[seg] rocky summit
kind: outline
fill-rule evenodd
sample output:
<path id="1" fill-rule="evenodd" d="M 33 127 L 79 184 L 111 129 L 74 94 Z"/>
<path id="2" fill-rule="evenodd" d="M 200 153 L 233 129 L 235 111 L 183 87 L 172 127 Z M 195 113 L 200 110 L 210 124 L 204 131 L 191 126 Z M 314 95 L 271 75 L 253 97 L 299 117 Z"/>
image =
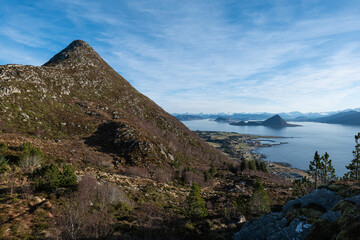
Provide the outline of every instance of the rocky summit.
<path id="1" fill-rule="evenodd" d="M 3 133 L 12 134 L 22 134 L 36 137 L 43 140 L 55 140 L 59 143 L 64 139 L 82 140 L 87 145 L 116 155 L 116 161 L 120 166 L 122 163 L 147 167 L 151 164 L 171 166 L 176 161 L 196 167 L 203 166 L 209 166 L 211 162 L 221 163 L 228 160 L 223 155 L 203 142 L 198 136 L 187 129 L 184 125 L 130 85 L 127 81 L 109 66 L 94 50 L 89 44 L 81 40 L 76 40 L 52 58 L 42 66 L 25 66 L 12 64 L 0 66 L 0 129 Z"/>

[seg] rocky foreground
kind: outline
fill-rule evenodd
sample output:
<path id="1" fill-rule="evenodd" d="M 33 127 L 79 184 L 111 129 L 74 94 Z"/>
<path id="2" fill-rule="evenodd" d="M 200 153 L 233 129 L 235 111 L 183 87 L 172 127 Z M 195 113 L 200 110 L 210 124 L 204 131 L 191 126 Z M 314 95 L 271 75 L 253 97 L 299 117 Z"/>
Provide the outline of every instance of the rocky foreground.
<path id="1" fill-rule="evenodd" d="M 245 223 L 240 231 L 233 235 L 234 240 L 260 239 L 268 240 L 291 239 L 301 240 L 304 239 L 360 239 L 360 187 L 336 184 L 338 185 L 331 185 L 315 190 L 309 194 L 291 201 L 284 205 L 281 212 L 276 212 L 264 215 L 256 220 Z"/>

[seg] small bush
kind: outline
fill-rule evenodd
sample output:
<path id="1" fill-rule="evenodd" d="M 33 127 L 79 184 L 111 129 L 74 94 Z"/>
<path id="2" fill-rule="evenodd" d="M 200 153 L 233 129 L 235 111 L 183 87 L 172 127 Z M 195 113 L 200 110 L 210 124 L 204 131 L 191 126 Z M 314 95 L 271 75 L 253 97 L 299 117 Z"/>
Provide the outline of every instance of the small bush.
<path id="1" fill-rule="evenodd" d="M 64 165 L 62 173 L 60 170 L 54 163 L 50 165 L 44 166 L 40 168 L 35 170 L 32 175 L 32 178 L 34 182 L 34 190 L 39 191 L 54 192 L 58 188 L 62 187 L 67 188 L 71 188 L 77 185 L 77 178 L 73 169 L 69 165 Z"/>
<path id="2" fill-rule="evenodd" d="M 43 152 L 38 148 L 33 146 L 30 142 L 26 142 L 28 143 L 23 143 L 19 145 L 18 150 L 23 152 L 23 155 L 21 156 L 32 155 L 37 155 L 43 158 L 44 156 Z"/>
<path id="3" fill-rule="evenodd" d="M 0 174 L 1 174 L 9 170 L 10 169 L 8 163 L 8 162 L 4 156 L 0 155 Z"/>
<path id="4" fill-rule="evenodd" d="M 208 170 L 205 174 L 205 177 L 206 181 L 213 179 L 217 174 L 217 170 L 215 166 L 211 166 L 209 170 L 209 172 Z"/>
<path id="5" fill-rule="evenodd" d="M 6 143 L 0 142 L 0 153 L 5 153 L 3 152 L 7 151 L 7 147 Z"/>

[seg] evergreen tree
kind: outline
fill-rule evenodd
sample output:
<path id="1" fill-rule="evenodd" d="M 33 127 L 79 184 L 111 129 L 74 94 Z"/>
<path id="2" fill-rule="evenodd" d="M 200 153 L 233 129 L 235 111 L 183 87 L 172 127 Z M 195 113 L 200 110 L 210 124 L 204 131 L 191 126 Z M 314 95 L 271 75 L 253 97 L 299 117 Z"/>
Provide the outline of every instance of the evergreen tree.
<path id="1" fill-rule="evenodd" d="M 327 183 L 335 179 L 336 179 L 335 170 L 333 166 L 332 165 L 332 160 L 329 159 L 329 155 L 326 151 L 325 153 L 321 158 L 321 170 L 320 168 L 321 174 L 321 179 L 322 183 Z"/>
<path id="2" fill-rule="evenodd" d="M 318 151 L 316 151 L 314 157 L 313 161 L 310 161 L 309 168 L 308 172 L 314 177 L 315 184 L 315 188 L 317 188 L 318 179 L 319 179 L 321 171 L 322 166 L 320 156 L 319 157 Z"/>
<path id="3" fill-rule="evenodd" d="M 270 202 L 267 194 L 262 184 L 258 179 L 254 188 L 253 194 L 251 197 L 249 201 L 249 207 L 248 207 L 251 212 L 252 213 L 257 214 L 261 214 L 270 212 Z"/>
<path id="4" fill-rule="evenodd" d="M 345 167 L 349 170 L 351 170 L 345 176 L 351 180 L 355 180 L 356 182 L 359 178 L 360 164 L 360 146 L 359 142 L 360 136 L 360 132 L 356 135 L 355 136 L 355 140 L 356 146 L 355 144 L 355 149 L 353 152 L 354 158 L 351 163 L 347 166 Z"/>
<path id="5" fill-rule="evenodd" d="M 268 171 L 265 161 L 261 161 L 260 164 L 260 170 L 266 173 L 268 173 Z"/>
<path id="6" fill-rule="evenodd" d="M 244 170 L 249 169 L 249 161 L 247 160 L 243 157 L 241 159 L 241 166 L 240 164 L 241 168 L 242 172 Z"/>
<path id="7" fill-rule="evenodd" d="M 77 185 L 77 177 L 73 168 L 69 165 L 64 165 L 63 168 L 62 175 L 61 173 L 60 186 L 63 187 L 73 187 Z"/>
<path id="8" fill-rule="evenodd" d="M 34 186 L 36 191 L 53 191 L 60 186 L 61 172 L 58 167 L 54 164 L 44 166 L 40 168 L 35 170 L 32 175 L 33 180 L 35 186 Z"/>
<path id="9" fill-rule="evenodd" d="M 254 160 L 250 160 L 249 163 L 249 169 L 251 170 L 255 170 L 256 171 L 257 170 L 256 163 Z"/>
<path id="10" fill-rule="evenodd" d="M 204 217 L 207 215 L 207 208 L 206 208 L 204 199 L 201 196 L 199 186 L 195 183 L 193 183 L 192 186 L 190 193 L 187 198 L 186 201 L 187 205 L 186 214 L 189 218 L 196 219 Z"/>

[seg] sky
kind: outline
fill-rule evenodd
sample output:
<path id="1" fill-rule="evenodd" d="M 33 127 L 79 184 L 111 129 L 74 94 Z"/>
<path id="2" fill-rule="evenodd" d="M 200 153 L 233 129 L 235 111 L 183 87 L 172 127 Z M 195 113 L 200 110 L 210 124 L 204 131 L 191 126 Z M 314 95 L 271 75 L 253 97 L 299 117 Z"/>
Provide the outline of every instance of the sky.
<path id="1" fill-rule="evenodd" d="M 305 0 L 301 1 L 293 0 L 254 1 L 246 0 L 189 0 L 180 1 L 164 0 L 160 1 L 136 0 L 52 0 L 0 0 L 0 65 L 12 63 L 40 66 L 74 40 L 79 39 L 86 41 L 120 74 L 124 77 L 137 89 L 150 98 L 167 111 L 173 113 L 181 113 L 288 112 L 292 111 L 311 112 L 319 112 L 339 110 L 360 107 L 360 1 L 356 0 Z"/>

